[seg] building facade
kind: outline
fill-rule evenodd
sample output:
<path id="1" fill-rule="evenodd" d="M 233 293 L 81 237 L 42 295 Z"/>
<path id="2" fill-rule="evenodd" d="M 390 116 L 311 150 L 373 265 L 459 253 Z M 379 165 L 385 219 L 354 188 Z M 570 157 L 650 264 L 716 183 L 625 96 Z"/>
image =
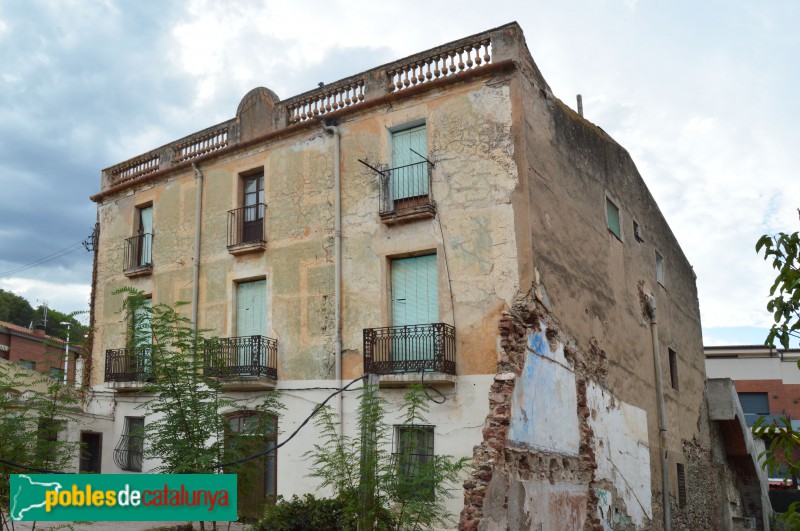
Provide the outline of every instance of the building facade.
<path id="1" fill-rule="evenodd" d="M 283 100 L 264 87 L 244 96 L 233 118 L 104 170 L 97 202 L 99 231 L 92 296 L 93 344 L 90 411 L 110 417 L 106 437 L 115 443 L 113 462 L 103 461 L 103 472 L 146 471 L 157 464 L 141 459 L 141 442 L 130 437 L 142 423 L 142 367 L 126 342 L 128 325 L 119 313 L 122 301 L 113 291 L 131 285 L 152 297 L 152 304 L 184 301 L 195 325 L 214 334 L 209 367 L 240 406 L 227 412 L 234 430 L 267 390 L 277 390 L 286 409 L 278 424 L 281 434 L 291 433 L 328 392 L 366 373 L 377 374 L 393 420 L 403 417 L 396 407 L 410 382 L 438 388 L 444 400 L 430 405 L 427 446 L 437 453 L 473 458 L 475 471 L 447 504 L 462 528 L 551 528 L 553 522 L 621 528 L 662 528 L 666 519 L 689 528 L 706 528 L 764 515 L 744 502 L 707 411 L 699 312 L 693 271 L 626 151 L 603 132 L 554 97 L 528 52 L 520 27 L 514 23 L 428 50 Z M 316 490 L 303 456 L 317 440 L 310 433 L 281 448 L 267 467 L 262 492 L 287 496 Z M 356 399 L 349 395 L 334 403 L 346 434 L 355 434 Z"/>

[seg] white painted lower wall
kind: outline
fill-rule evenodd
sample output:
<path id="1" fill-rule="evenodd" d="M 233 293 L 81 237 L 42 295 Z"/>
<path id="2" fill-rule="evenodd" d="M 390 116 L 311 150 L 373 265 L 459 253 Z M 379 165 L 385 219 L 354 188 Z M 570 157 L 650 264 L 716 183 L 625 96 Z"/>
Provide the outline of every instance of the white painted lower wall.
<path id="1" fill-rule="evenodd" d="M 489 410 L 488 395 L 494 375 L 458 376 L 454 386 L 438 387 L 446 400 L 441 404 L 429 402 L 428 423 L 434 426 L 435 453 L 450 455 L 456 458 L 472 457 L 473 447 L 481 442 L 484 423 Z M 136 394 L 119 393 L 97 386 L 88 407 L 90 413 L 104 416 L 102 473 L 133 473 L 120 470 L 113 462 L 113 451 L 124 431 L 125 416 L 147 416 L 141 406 L 147 398 Z M 290 442 L 278 450 L 278 479 L 277 484 L 278 494 L 287 498 L 308 493 L 320 496 L 330 494 L 320 490 L 317 480 L 309 477 L 309 459 L 303 456 L 321 441 L 312 419 Z M 314 408 L 332 393 L 337 384 L 335 380 L 278 381 L 276 389 L 285 408 L 279 421 L 279 443 L 283 441 L 310 415 Z M 360 382 L 352 387 L 357 390 L 344 392 L 344 434 L 351 436 L 358 435 L 356 415 L 360 393 Z M 402 401 L 407 389 L 381 389 L 381 393 L 388 401 L 386 419 L 389 424 L 399 424 L 403 421 Z M 264 392 L 239 392 L 226 394 L 240 405 L 239 410 L 251 409 L 263 399 Z M 456 520 L 463 506 L 463 491 L 458 483 L 446 505 Z M 144 459 L 143 472 L 153 471 L 159 464 L 158 460 Z M 432 397 L 441 402 L 442 397 L 434 391 L 428 391 Z M 335 398 L 328 402 L 335 408 L 337 403 Z M 224 413 L 232 412 L 237 409 L 229 408 Z M 393 441 L 386 441 L 390 448 Z"/>

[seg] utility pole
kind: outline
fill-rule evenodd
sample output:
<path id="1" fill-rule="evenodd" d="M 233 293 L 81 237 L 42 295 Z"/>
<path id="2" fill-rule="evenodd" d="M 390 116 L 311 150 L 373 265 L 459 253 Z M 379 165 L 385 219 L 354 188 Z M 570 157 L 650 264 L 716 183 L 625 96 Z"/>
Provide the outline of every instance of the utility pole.
<path id="1" fill-rule="evenodd" d="M 71 326 L 71 322 L 62 322 L 59 324 L 67 326 L 67 336 L 66 340 L 65 351 L 64 370 L 63 381 L 64 385 L 67 385 L 68 381 L 69 351 L 70 333 Z"/>

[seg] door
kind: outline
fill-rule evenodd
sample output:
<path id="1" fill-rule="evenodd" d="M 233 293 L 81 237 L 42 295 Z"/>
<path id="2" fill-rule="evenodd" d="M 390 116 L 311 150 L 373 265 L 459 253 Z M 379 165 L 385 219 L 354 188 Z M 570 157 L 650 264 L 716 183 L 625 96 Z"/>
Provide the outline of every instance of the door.
<path id="1" fill-rule="evenodd" d="M 397 371 L 413 370 L 415 361 L 432 360 L 434 356 L 434 342 L 433 331 L 429 328 L 411 326 L 438 322 L 438 298 L 437 257 L 436 254 L 393 260 L 391 266 L 392 290 L 392 326 L 408 328 L 393 331 L 392 357 Z"/>
<path id="2" fill-rule="evenodd" d="M 390 196 L 395 210 L 421 203 L 420 200 L 413 199 L 428 196 L 428 164 L 423 157 L 427 156 L 427 140 L 426 125 L 392 133 L 392 169 L 390 177 Z"/>
<path id="3" fill-rule="evenodd" d="M 258 241 L 263 241 L 264 196 L 264 177 L 262 173 L 261 175 L 244 178 L 243 204 L 244 210 L 243 214 L 242 243 Z"/>
<path id="4" fill-rule="evenodd" d="M 101 473 L 102 441 L 102 434 L 98 433 L 85 432 L 81 432 L 81 457 L 79 467 L 79 473 Z"/>
<path id="5" fill-rule="evenodd" d="M 267 335 L 266 296 L 266 280 L 257 280 L 237 284 L 236 332 L 239 337 L 237 362 L 240 373 L 253 374 L 258 374 L 258 366 L 266 365 L 266 348 L 261 338 Z"/>
<path id="6" fill-rule="evenodd" d="M 138 254 L 138 266 L 146 266 L 152 264 L 152 243 L 153 221 L 153 206 L 139 208 L 139 231 Z"/>
<path id="7" fill-rule="evenodd" d="M 263 515 L 265 503 L 275 503 L 277 488 L 277 450 L 225 470 L 225 473 L 237 473 L 238 515 L 256 520 Z M 275 417 L 252 411 L 243 411 L 228 417 L 228 428 L 225 434 L 225 445 L 226 461 L 230 461 L 275 448 L 277 440 L 277 421 Z"/>

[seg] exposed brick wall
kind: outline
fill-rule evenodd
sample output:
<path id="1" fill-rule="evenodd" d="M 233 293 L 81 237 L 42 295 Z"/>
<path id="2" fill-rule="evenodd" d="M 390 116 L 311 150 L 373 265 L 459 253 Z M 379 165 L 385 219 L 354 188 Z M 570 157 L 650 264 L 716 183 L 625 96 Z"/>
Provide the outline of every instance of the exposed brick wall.
<path id="1" fill-rule="evenodd" d="M 770 379 L 768 380 L 735 380 L 734 383 L 737 392 L 766 392 L 769 396 L 769 413 L 773 415 L 786 415 L 794 419 L 800 419 L 800 385 L 796 384 L 784 384 L 780 379 Z"/>
<path id="2" fill-rule="evenodd" d="M 560 331 L 559 325 L 531 293 L 518 299 L 512 311 L 505 312 L 499 324 L 502 351 L 498 363 L 498 371 L 488 397 L 490 408 L 483 430 L 483 442 L 474 448 L 472 476 L 464 483 L 464 505 L 458 529 L 466 530 L 486 528 L 488 524 L 482 522 L 487 501 L 487 489 L 495 476 L 500 475 L 495 483 L 506 486 L 510 480 L 544 480 L 554 484 L 562 482 L 586 484 L 584 528 L 594 530 L 604 529 L 597 515 L 598 498 L 593 487 L 596 487 L 594 472 L 597 467 L 591 441 L 593 433 L 587 422 L 589 414 L 586 397 L 586 385 L 589 378 L 598 382 L 605 382 L 607 374 L 606 354 L 593 342 L 588 353 L 581 352 L 572 339 Z M 515 386 L 523 369 L 527 353 L 527 336 L 531 330 L 538 329 L 541 324 L 546 324 L 548 341 L 562 343 L 565 347 L 565 355 L 575 368 L 580 439 L 579 456 L 575 458 L 556 453 L 518 448 L 507 443 L 511 413 L 511 403 Z M 506 494 L 505 508 L 510 504 Z"/>

